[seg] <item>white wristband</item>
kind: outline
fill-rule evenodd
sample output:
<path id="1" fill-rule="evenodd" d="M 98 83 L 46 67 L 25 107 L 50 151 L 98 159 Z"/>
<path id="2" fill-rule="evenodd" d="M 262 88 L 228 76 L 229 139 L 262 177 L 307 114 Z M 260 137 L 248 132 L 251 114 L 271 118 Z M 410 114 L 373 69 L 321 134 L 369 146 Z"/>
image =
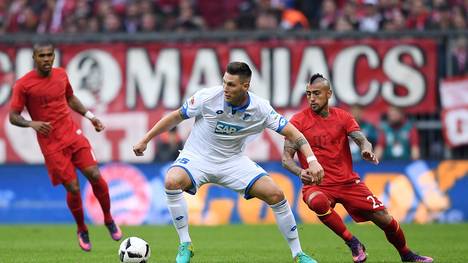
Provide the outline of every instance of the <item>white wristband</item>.
<path id="1" fill-rule="evenodd" d="M 309 163 L 313 161 L 317 161 L 317 159 L 315 155 L 310 155 L 312 156 L 308 156 L 306 160 L 307 160 L 307 163 Z"/>
<path id="2" fill-rule="evenodd" d="M 91 120 L 95 118 L 95 116 L 91 111 L 87 111 L 84 115 L 87 119 Z"/>

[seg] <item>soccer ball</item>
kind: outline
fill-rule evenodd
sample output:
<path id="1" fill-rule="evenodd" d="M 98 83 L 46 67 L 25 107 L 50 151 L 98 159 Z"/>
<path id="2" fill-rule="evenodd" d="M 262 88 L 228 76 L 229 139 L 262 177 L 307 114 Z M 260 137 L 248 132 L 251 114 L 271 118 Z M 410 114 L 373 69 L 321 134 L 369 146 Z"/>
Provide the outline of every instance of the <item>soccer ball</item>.
<path id="1" fill-rule="evenodd" d="M 140 238 L 136 237 L 129 237 L 122 241 L 118 252 L 119 254 L 120 262 L 127 263 L 147 263 L 150 257 L 151 253 L 149 245 L 146 241 Z"/>

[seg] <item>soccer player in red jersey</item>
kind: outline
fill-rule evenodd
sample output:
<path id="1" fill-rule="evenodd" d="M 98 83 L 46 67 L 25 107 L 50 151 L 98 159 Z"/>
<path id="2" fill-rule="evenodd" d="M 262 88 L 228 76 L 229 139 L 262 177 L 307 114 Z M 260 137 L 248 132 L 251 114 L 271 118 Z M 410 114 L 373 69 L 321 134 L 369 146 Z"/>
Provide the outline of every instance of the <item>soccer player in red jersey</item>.
<path id="1" fill-rule="evenodd" d="M 12 96 L 9 117 L 11 124 L 21 127 L 32 128 L 36 131 L 39 145 L 43 154 L 50 178 L 54 186 L 60 184 L 64 186 L 67 192 L 67 204 L 77 224 L 77 233 L 79 245 L 84 251 L 91 251 L 91 245 L 87 227 L 85 223 L 79 184 L 75 168 L 80 169 L 92 186 L 93 192 L 100 204 L 104 215 L 105 224 L 114 240 L 120 240 L 122 236 L 120 228 L 115 224 L 110 211 L 110 200 L 108 186 L 105 180 L 101 177 L 94 154 L 89 143 L 73 120 L 69 108 L 83 115 L 91 121 L 97 132 L 103 131 L 104 127 L 100 120 L 91 112 L 87 110 L 81 102 L 74 94 L 65 69 L 52 67 L 55 56 L 53 44 L 48 43 L 34 44 L 33 57 L 35 69 L 27 73 L 15 83 Z M 20 114 L 25 106 L 33 120 L 27 120 Z"/>
<path id="2" fill-rule="evenodd" d="M 359 126 L 351 115 L 347 112 L 338 108 L 328 106 L 328 101 L 332 95 L 330 82 L 318 73 L 311 77 L 306 89 L 307 100 L 310 106 L 293 116 L 290 122 L 302 132 L 311 146 L 318 160 L 322 164 L 325 174 L 322 180 L 302 176 L 307 165 L 307 160 L 294 146 L 291 142 L 285 140 L 282 162 L 284 167 L 301 178 L 304 185 L 302 190 L 303 200 L 322 222 L 344 240 L 351 250 L 354 262 L 364 262 L 367 257 L 364 245 L 348 230 L 340 217 L 333 209 L 336 203 L 341 203 L 356 222 L 372 221 L 385 232 L 387 240 L 397 249 L 403 262 L 433 262 L 432 258 L 418 255 L 412 252 L 407 246 L 404 234 L 399 224 L 387 211 L 382 203 L 359 178 L 358 174 L 353 171 L 351 155 L 348 140 L 348 135 L 360 147 L 362 158 L 378 165 L 378 160 L 373 151 L 372 146 L 360 130 Z M 293 159 L 297 151 L 301 167 L 299 167 Z"/>

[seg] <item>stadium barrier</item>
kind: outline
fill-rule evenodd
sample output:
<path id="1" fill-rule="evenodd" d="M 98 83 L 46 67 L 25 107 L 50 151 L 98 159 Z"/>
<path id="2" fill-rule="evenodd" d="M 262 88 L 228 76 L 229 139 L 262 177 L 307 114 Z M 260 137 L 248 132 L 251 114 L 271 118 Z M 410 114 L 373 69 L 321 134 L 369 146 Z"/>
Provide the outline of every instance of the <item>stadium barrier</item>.
<path id="1" fill-rule="evenodd" d="M 355 169 L 373 192 L 387 207 L 392 215 L 402 222 L 415 222 L 422 223 L 437 222 L 452 223 L 468 221 L 468 204 L 465 190 L 468 186 L 468 161 L 453 161 L 382 162 L 379 166 L 363 162 L 356 163 Z M 41 165 L 1 165 L 0 170 L 0 223 L 69 223 L 73 222 L 65 202 L 65 192 L 63 187 L 53 188 L 48 180 L 46 169 Z M 101 167 L 102 174 L 109 184 L 113 213 L 117 222 L 121 224 L 137 225 L 142 224 L 170 224 L 170 218 L 165 199 L 163 177 L 170 164 L 137 164 L 109 163 Z M 268 206 L 256 199 L 246 200 L 235 192 L 210 184 L 201 187 L 195 196 L 187 195 L 190 212 L 189 219 L 192 224 L 213 225 L 236 223 L 255 224 L 274 223 L 274 217 Z M 265 162 L 260 164 L 283 189 L 298 220 L 304 223 L 317 223 L 318 219 L 301 200 L 300 181 L 284 169 L 279 162 Z M 98 203 L 92 194 L 91 188 L 84 177 L 80 176 L 81 186 L 87 220 L 97 224 L 102 223 L 102 214 Z M 337 212 L 349 222 L 350 218 L 341 206 L 337 206 Z"/>

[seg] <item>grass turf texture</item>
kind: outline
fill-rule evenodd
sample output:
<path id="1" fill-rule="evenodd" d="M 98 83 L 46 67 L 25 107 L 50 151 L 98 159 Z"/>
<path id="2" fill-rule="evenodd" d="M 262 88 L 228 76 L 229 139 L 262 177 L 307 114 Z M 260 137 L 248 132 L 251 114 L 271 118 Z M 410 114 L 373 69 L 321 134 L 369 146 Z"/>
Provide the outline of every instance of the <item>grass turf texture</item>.
<path id="1" fill-rule="evenodd" d="M 106 228 L 102 226 L 90 226 L 90 236 L 93 246 L 92 251 L 88 253 L 82 251 L 78 248 L 74 225 L 0 225 L 0 263 L 34 263 L 38 262 L 49 263 L 115 263 L 119 262 L 117 253 L 120 242 L 111 240 Z M 226 263 L 235 262 L 267 262 L 271 263 L 292 262 L 289 250 L 276 225 L 231 225 L 212 227 L 198 227 L 192 226 L 190 230 L 195 250 L 195 256 L 191 262 L 195 263 L 222 262 Z M 409 245 L 414 251 L 434 257 L 436 262 L 468 262 L 468 224 L 436 224 L 432 225 L 403 225 Z M 332 262 L 352 262 L 350 253 L 343 241 L 336 236 L 323 225 L 300 225 L 299 229 L 303 249 L 321 263 Z M 152 250 L 151 263 L 174 262 L 178 243 L 176 232 L 171 226 L 145 226 L 127 227 L 123 226 L 124 236 L 138 236 L 149 242 Z M 397 252 L 386 240 L 383 232 L 373 225 L 367 224 L 351 224 L 349 229 L 366 245 L 369 256 L 367 262 L 400 262 Z"/>

